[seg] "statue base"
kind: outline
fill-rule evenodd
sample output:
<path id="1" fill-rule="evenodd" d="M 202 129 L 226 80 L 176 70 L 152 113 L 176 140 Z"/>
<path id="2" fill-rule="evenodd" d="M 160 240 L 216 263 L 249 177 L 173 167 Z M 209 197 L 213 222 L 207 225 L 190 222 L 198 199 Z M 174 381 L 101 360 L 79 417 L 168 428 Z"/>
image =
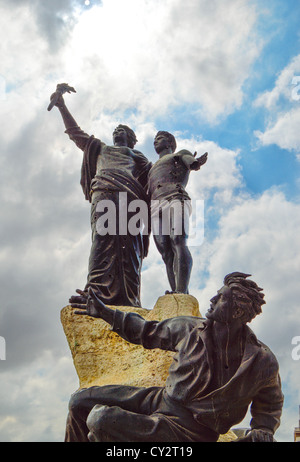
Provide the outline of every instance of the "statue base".
<path id="1" fill-rule="evenodd" d="M 74 364 L 79 380 L 79 388 L 87 388 L 93 386 L 98 386 L 119 384 L 143 387 L 158 386 L 164 386 L 173 357 L 174 353 L 158 349 L 146 350 L 142 346 L 129 343 L 113 332 L 105 321 L 87 316 L 75 315 L 72 306 L 67 306 L 61 310 L 61 321 L 71 352 Z M 117 309 L 121 311 L 137 313 L 145 319 L 161 321 L 172 317 L 183 316 L 201 316 L 197 299 L 191 295 L 179 294 L 169 294 L 160 297 L 152 310 L 143 308 L 133 307 L 110 306 L 111 309 Z M 220 437 L 219 441 L 231 441 L 237 438 L 232 431 Z"/>
<path id="2" fill-rule="evenodd" d="M 97 385 L 120 384 L 136 386 L 164 386 L 169 367 L 172 361 L 173 353 L 160 350 L 145 350 L 142 346 L 130 344 L 111 331 L 110 327 L 105 321 L 87 316 L 75 315 L 73 307 L 67 306 L 61 310 L 61 321 L 71 352 L 74 364 L 79 380 L 79 388 L 85 388 Z M 172 294 L 160 297 L 152 310 L 143 308 L 112 306 L 109 308 L 129 312 L 135 312 L 147 320 L 161 320 L 181 315 L 200 316 L 198 301 L 190 295 Z"/>

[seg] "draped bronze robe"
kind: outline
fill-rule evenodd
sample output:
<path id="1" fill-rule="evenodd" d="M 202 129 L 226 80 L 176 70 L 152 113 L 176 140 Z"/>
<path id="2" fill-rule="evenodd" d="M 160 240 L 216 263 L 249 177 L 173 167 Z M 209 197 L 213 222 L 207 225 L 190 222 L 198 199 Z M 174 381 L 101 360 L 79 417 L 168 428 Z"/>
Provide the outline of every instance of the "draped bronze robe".
<path id="1" fill-rule="evenodd" d="M 119 193 L 127 193 L 127 204 L 134 200 L 141 200 L 148 204 L 148 199 L 145 189 L 147 181 L 147 175 L 151 165 L 143 154 L 136 150 L 125 147 L 109 146 L 93 136 L 86 135 L 78 126 L 66 131 L 70 137 L 84 152 L 81 173 L 81 184 L 85 197 L 91 204 L 91 215 L 92 243 L 90 255 L 87 282 L 84 290 L 87 291 L 89 287 L 93 288 L 104 303 L 109 305 L 141 307 L 140 294 L 141 268 L 143 259 L 147 255 L 149 242 L 148 223 L 143 231 L 136 235 L 130 234 L 127 227 L 127 234 L 119 234 L 118 229 L 120 224 L 118 220 L 120 211 Z M 98 203 L 103 200 L 109 200 L 114 204 L 116 212 L 116 234 L 99 235 L 97 231 L 97 222 L 101 214 L 97 210 Z M 128 221 L 131 216 L 128 212 Z"/>

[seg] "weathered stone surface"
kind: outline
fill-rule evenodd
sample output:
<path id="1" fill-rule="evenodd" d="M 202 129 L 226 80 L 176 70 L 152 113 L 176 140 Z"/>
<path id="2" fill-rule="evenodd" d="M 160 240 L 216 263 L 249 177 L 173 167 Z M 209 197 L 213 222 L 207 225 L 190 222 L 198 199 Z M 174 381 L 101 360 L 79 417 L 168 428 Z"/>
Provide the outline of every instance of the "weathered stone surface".
<path id="1" fill-rule="evenodd" d="M 159 349 L 147 350 L 141 346 L 128 343 L 111 330 L 109 325 L 105 321 L 86 316 L 75 315 L 72 306 L 67 306 L 61 310 L 61 321 L 71 352 L 74 364 L 79 380 L 79 388 L 83 388 L 98 385 L 120 384 L 136 386 L 164 386 L 168 372 L 173 356 L 172 352 L 163 351 Z M 178 316 L 201 316 L 197 299 L 190 295 L 176 294 L 170 294 L 160 297 L 152 310 L 141 308 L 109 306 L 110 308 L 128 312 L 135 312 L 147 320 L 160 320 Z M 230 441 L 237 437 L 232 432 L 220 437 L 220 441 Z"/>
<path id="2" fill-rule="evenodd" d="M 163 386 L 173 357 L 173 353 L 159 350 L 145 350 L 142 346 L 130 344 L 119 337 L 116 333 L 112 332 L 109 325 L 104 321 L 86 316 L 74 315 L 74 309 L 67 305 L 61 312 L 61 320 L 69 345 L 79 380 L 79 387 L 83 388 L 95 385 L 120 384 L 139 386 Z M 112 309 L 135 312 L 148 320 L 162 320 L 171 317 L 183 315 L 200 316 L 198 301 L 190 295 L 172 294 L 160 297 L 152 310 L 141 308 L 111 306 Z"/>

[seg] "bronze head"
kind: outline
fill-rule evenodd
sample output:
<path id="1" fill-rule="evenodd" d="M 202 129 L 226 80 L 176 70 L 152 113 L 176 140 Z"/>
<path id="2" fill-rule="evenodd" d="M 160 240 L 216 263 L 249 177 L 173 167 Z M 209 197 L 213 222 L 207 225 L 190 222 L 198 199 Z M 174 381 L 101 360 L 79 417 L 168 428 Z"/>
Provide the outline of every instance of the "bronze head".
<path id="1" fill-rule="evenodd" d="M 133 148 L 137 142 L 138 141 L 134 132 L 131 128 L 125 125 L 121 124 L 119 124 L 116 128 L 113 133 L 113 136 L 119 128 L 123 129 L 126 132 L 127 138 L 128 147 Z"/>
<path id="2" fill-rule="evenodd" d="M 262 312 L 261 306 L 266 303 L 264 299 L 264 295 L 262 292 L 263 289 L 259 287 L 254 281 L 247 279 L 251 275 L 243 273 L 238 272 L 234 272 L 225 276 L 224 281 L 224 285 L 228 287 L 232 290 L 232 295 L 233 305 L 240 307 L 244 311 L 243 320 L 244 323 L 250 322 L 254 317 Z"/>
<path id="3" fill-rule="evenodd" d="M 154 141 L 154 145 L 157 152 L 158 152 L 157 147 L 157 143 L 160 138 L 164 138 L 167 142 L 173 153 L 175 152 L 177 144 L 176 143 L 175 137 L 170 133 L 166 131 L 159 131 L 156 135 Z"/>

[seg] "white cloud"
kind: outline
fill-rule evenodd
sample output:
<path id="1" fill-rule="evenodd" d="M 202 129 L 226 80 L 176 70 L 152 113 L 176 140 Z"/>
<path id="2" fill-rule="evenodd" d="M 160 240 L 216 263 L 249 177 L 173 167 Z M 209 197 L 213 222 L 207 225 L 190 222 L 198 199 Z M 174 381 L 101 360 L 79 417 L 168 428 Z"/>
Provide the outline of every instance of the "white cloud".
<path id="1" fill-rule="evenodd" d="M 190 1 L 188 7 L 183 7 L 180 1 L 151 2 L 132 0 L 126 2 L 119 0 L 104 0 L 100 6 L 96 6 L 83 14 L 74 28 L 71 38 L 59 61 L 59 67 L 64 63 L 64 67 L 59 69 L 54 61 L 52 73 L 61 75 L 64 68 L 66 77 L 73 85 L 78 87 L 78 99 L 82 95 L 89 106 L 94 117 L 99 111 L 121 111 L 127 108 L 134 108 L 144 120 L 164 113 L 172 106 L 189 103 L 202 105 L 203 111 L 199 116 L 213 121 L 221 115 L 227 114 L 240 105 L 243 97 L 242 85 L 248 74 L 250 67 L 258 53 L 259 47 L 253 35 L 253 27 L 256 17 L 256 12 L 247 1 L 235 0 L 226 6 L 220 1 L 214 1 L 213 8 L 204 1 Z"/>
<path id="2" fill-rule="evenodd" d="M 295 298 L 295 292 L 291 290 L 295 284 L 295 291 L 297 287 L 296 280 L 300 262 L 297 256 L 300 252 L 300 245 L 295 237 L 300 224 L 300 209 L 299 204 L 288 201 L 281 192 L 271 190 L 254 199 L 249 197 L 245 200 L 236 199 L 236 203 L 221 218 L 219 224 L 219 234 L 211 244 L 215 250 L 208 267 L 210 273 L 214 278 L 214 287 L 218 284 L 229 271 L 241 271 L 252 274 L 264 288 L 272 294 L 266 297 L 270 300 L 270 296 L 274 298 L 270 302 L 276 301 L 280 295 L 280 301 L 289 300 L 289 305 Z"/>
<path id="3" fill-rule="evenodd" d="M 256 131 L 255 134 L 262 145 L 269 145 L 276 144 L 281 148 L 294 152 L 300 160 L 299 124 L 300 120 L 300 97 L 299 93 L 300 75 L 300 55 L 296 55 L 291 61 L 280 73 L 276 81 L 273 89 L 262 94 L 256 99 L 255 104 L 258 107 L 263 107 L 268 111 L 267 122 L 267 126 L 264 132 Z"/>
<path id="4" fill-rule="evenodd" d="M 274 109 L 279 102 L 282 97 L 290 102 L 294 101 L 294 88 L 296 84 L 295 77 L 300 76 L 300 55 L 296 55 L 291 61 L 279 74 L 277 78 L 273 89 L 265 92 L 258 96 L 254 104 L 258 106 L 263 106 L 270 110 Z"/>
<path id="5" fill-rule="evenodd" d="M 300 161 L 300 139 L 299 135 L 300 113 L 300 107 L 298 102 L 298 106 L 293 108 L 286 112 L 282 113 L 277 113 L 277 119 L 275 122 L 269 123 L 265 131 L 266 132 L 256 131 L 255 133 L 260 143 L 265 146 L 275 144 L 284 149 L 294 152 Z"/>
<path id="6" fill-rule="evenodd" d="M 211 195 L 217 203 L 220 208 L 222 203 L 228 203 L 237 189 L 243 187 L 243 178 L 237 162 L 238 158 L 239 152 L 223 148 L 213 141 L 193 138 L 191 139 L 184 139 L 178 136 L 177 141 L 178 150 L 183 149 L 189 149 L 193 154 L 196 150 L 198 157 L 208 151 L 208 158 L 206 164 L 202 166 L 200 170 L 196 172 L 191 172 L 189 182 L 187 188 L 190 192 L 191 197 L 195 198 L 208 199 Z"/>
<path id="7" fill-rule="evenodd" d="M 55 356 L 49 351 L 40 352 L 39 358 L 30 364 L 19 368 L 17 375 L 14 371 L 1 374 L 1 391 L 0 406 L 1 412 L 0 435 L 0 442 L 42 442 L 63 441 L 70 394 L 75 391 L 78 381 L 72 361 L 69 357 L 61 355 L 60 357 Z"/>

